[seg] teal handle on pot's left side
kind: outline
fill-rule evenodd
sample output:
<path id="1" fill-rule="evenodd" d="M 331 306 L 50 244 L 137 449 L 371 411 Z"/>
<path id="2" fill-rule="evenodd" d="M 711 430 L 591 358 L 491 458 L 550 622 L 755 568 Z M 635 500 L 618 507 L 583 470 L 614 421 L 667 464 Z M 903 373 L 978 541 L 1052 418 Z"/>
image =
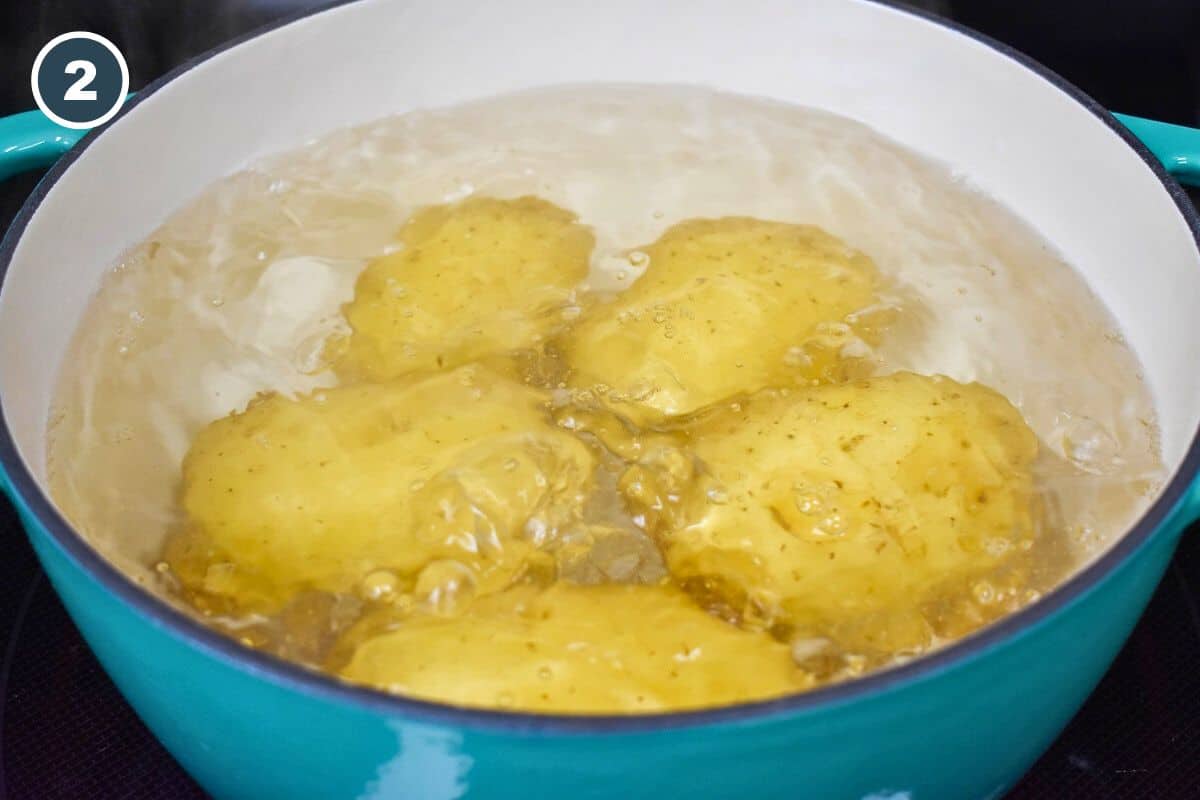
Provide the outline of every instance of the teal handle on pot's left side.
<path id="1" fill-rule="evenodd" d="M 1200 187 L 1200 129 L 1120 114 L 1113 115 L 1144 143 L 1163 164 L 1167 171 L 1181 183 L 1189 186 Z"/>
<path id="2" fill-rule="evenodd" d="M 31 170 L 47 168 L 70 149 L 87 131 L 62 127 L 51 121 L 41 111 L 36 110 L 0 118 L 0 180 Z"/>

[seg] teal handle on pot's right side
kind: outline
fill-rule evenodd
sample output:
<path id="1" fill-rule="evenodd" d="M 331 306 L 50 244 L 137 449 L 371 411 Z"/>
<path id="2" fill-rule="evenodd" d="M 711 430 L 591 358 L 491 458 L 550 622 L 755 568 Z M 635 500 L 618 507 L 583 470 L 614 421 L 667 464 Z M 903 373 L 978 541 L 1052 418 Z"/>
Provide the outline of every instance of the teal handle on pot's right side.
<path id="1" fill-rule="evenodd" d="M 1181 183 L 1189 186 L 1200 187 L 1200 129 L 1120 114 L 1113 115 L 1141 140 L 1162 163 L 1169 173 Z"/>
<path id="2" fill-rule="evenodd" d="M 47 168 L 70 149 L 87 132 L 59 126 L 37 110 L 0 118 L 0 180 L 31 170 Z"/>

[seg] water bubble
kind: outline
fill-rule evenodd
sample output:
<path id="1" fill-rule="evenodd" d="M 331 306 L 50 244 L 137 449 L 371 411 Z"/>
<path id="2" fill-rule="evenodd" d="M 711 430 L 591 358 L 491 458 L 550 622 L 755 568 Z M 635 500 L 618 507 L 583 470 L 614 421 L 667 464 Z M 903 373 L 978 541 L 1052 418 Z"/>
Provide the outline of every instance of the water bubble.
<path id="1" fill-rule="evenodd" d="M 329 363 L 326 356 L 328 339 L 325 334 L 316 334 L 303 339 L 293 350 L 290 357 L 290 361 L 297 371 L 306 375 L 314 375 L 326 369 Z"/>
<path id="2" fill-rule="evenodd" d="M 524 528 L 526 537 L 536 546 L 540 547 L 550 540 L 553 530 L 545 520 L 537 516 L 533 516 L 527 520 Z"/>
<path id="3" fill-rule="evenodd" d="M 838 536 L 845 533 L 846 529 L 846 524 L 844 519 L 841 514 L 834 512 L 825 517 L 813 528 L 813 532 L 819 535 L 834 536 Z"/>
<path id="4" fill-rule="evenodd" d="M 639 567 L 641 559 L 637 553 L 627 553 L 611 559 L 601 567 L 603 572 L 612 580 L 618 582 L 630 582 Z"/>
<path id="5" fill-rule="evenodd" d="M 716 505 L 723 505 L 729 502 L 729 495 L 725 489 L 718 487 L 711 487 L 704 493 L 709 503 Z"/>
<path id="6" fill-rule="evenodd" d="M 800 663 L 827 650 L 831 644 L 829 639 L 822 637 L 810 637 L 795 640 L 791 645 L 791 655 L 793 660 Z"/>
<path id="7" fill-rule="evenodd" d="M 866 656 L 856 653 L 847 653 L 843 655 L 844 672 L 850 677 L 856 677 L 861 675 L 865 672 L 868 662 Z"/>
<path id="8" fill-rule="evenodd" d="M 802 347 L 793 346 L 788 348 L 783 358 L 785 365 L 793 367 L 805 367 L 811 365 L 812 361 L 811 357 L 806 353 Z"/>
<path id="9" fill-rule="evenodd" d="M 205 571 L 204 586 L 206 590 L 218 593 L 228 589 L 236 574 L 236 566 L 231 562 L 218 562 L 209 565 Z"/>
<path id="10" fill-rule="evenodd" d="M 820 512 L 823 507 L 823 500 L 818 494 L 802 489 L 796 492 L 793 498 L 793 501 L 797 509 L 802 513 L 810 515 L 814 515 Z"/>
<path id="11" fill-rule="evenodd" d="M 363 578 L 361 584 L 362 595 L 367 599 L 376 601 L 387 600 L 395 594 L 399 584 L 397 576 L 388 570 L 377 570 L 370 573 Z"/>
<path id="12" fill-rule="evenodd" d="M 476 582 L 474 571 L 467 564 L 451 559 L 442 559 L 430 563 L 422 569 L 416 580 L 415 593 L 434 613 L 448 615 L 456 614 L 463 609 L 473 596 Z"/>
<path id="13" fill-rule="evenodd" d="M 847 359 L 867 358 L 872 355 L 873 351 L 871 347 L 863 339 L 856 337 L 852 337 L 846 341 L 840 349 L 839 354 L 842 358 Z"/>
<path id="14" fill-rule="evenodd" d="M 1081 469 L 1092 474 L 1103 474 L 1111 472 L 1121 465 L 1120 446 L 1114 437 L 1097 421 L 1085 416 L 1077 416 L 1064 413 L 1060 415 L 1057 421 L 1057 431 L 1059 435 L 1063 453 L 1071 462 Z"/>
<path id="15" fill-rule="evenodd" d="M 972 586 L 972 593 L 977 601 L 981 604 L 986 605 L 990 604 L 997 599 L 997 593 L 992 584 L 986 581 L 979 581 Z"/>

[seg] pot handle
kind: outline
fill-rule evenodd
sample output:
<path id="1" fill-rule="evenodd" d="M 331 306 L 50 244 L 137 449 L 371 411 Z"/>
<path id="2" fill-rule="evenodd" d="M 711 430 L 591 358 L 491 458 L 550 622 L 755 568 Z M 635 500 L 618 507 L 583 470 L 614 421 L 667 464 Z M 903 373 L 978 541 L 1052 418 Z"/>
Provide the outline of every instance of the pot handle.
<path id="1" fill-rule="evenodd" d="M 1200 129 L 1116 113 L 1115 117 L 1149 148 L 1153 155 L 1161 161 L 1168 172 L 1182 184 L 1200 188 Z"/>
<path id="2" fill-rule="evenodd" d="M 53 122 L 40 111 L 35 110 L 0 118 L 0 180 L 31 170 L 47 168 L 70 149 L 87 132 L 60 126 Z"/>

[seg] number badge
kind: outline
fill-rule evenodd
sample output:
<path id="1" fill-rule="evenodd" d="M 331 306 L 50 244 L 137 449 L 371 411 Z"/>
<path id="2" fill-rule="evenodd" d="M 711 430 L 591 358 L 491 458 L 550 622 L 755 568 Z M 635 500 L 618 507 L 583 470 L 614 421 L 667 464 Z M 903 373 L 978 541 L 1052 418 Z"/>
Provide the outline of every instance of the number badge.
<path id="1" fill-rule="evenodd" d="M 125 59 L 117 47 L 106 38 L 92 32 L 76 31 L 57 36 L 44 46 L 34 61 L 31 78 L 31 86 L 37 106 L 50 119 L 59 125 L 74 129 L 87 129 L 104 124 L 118 112 L 129 91 L 129 73 Z"/>

